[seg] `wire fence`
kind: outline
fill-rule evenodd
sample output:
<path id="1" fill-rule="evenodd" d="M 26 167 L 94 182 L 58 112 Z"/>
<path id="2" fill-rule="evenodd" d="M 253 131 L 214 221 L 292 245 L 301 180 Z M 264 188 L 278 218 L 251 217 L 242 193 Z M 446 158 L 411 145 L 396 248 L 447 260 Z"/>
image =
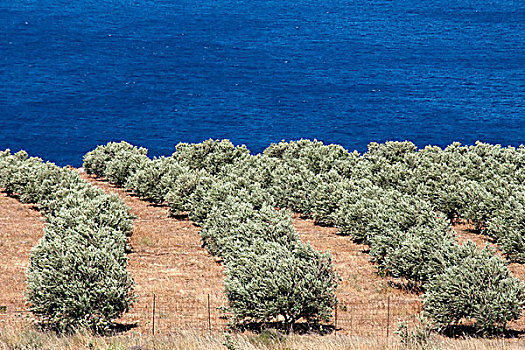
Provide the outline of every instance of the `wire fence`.
<path id="1" fill-rule="evenodd" d="M 398 327 L 399 322 L 406 322 L 409 327 L 413 327 L 418 321 L 418 316 L 421 312 L 422 304 L 420 298 L 392 297 L 388 296 L 383 299 L 375 300 L 341 300 L 337 309 L 337 315 L 334 315 L 334 323 L 336 331 L 339 330 L 346 334 L 359 335 L 361 336 L 380 335 L 388 337 L 394 334 Z"/>
<path id="2" fill-rule="evenodd" d="M 226 304 L 224 293 L 202 293 L 196 295 L 172 297 L 161 296 L 154 294 L 147 299 L 137 304 L 133 308 L 122 320 L 137 324 L 137 331 L 144 333 L 169 333 L 187 329 L 208 330 L 225 330 L 228 322 L 227 315 L 221 310 Z"/>
<path id="3" fill-rule="evenodd" d="M 222 310 L 227 304 L 223 293 L 209 294 L 203 294 L 203 298 L 188 297 L 168 298 L 154 294 L 147 298 L 142 298 L 141 302 L 136 304 L 121 320 L 123 324 L 127 324 L 132 331 L 142 334 L 163 334 L 176 333 L 183 330 L 197 330 L 224 331 L 228 325 L 228 315 Z M 403 296 L 396 297 L 386 296 L 384 298 L 371 300 L 340 300 L 330 321 L 324 324 L 325 328 L 335 333 L 362 336 L 379 336 L 390 337 L 394 335 L 400 321 L 405 322 L 410 328 L 418 323 L 418 316 L 421 311 L 421 302 L 419 298 Z M 18 328 L 24 327 L 34 322 L 32 314 L 25 310 L 8 310 L 0 308 L 0 327 L 7 326 Z"/>

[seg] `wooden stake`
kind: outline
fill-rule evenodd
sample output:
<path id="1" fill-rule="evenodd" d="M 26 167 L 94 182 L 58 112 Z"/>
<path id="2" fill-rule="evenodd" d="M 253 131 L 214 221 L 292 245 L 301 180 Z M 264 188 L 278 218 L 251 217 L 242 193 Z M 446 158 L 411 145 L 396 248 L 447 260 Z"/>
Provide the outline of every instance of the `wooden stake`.
<path id="1" fill-rule="evenodd" d="M 211 318 L 210 301 L 210 294 L 208 294 L 207 299 L 208 303 L 207 301 L 208 313 L 208 327 L 211 332 Z"/>
<path id="2" fill-rule="evenodd" d="M 336 300 L 335 304 L 335 308 L 334 325 L 334 335 L 337 335 L 337 327 L 338 311 L 338 304 Z"/>
<path id="3" fill-rule="evenodd" d="M 152 319 L 152 333 L 154 336 L 155 332 L 155 318 L 156 300 L 156 296 L 157 295 L 153 294 L 153 302 Z"/>

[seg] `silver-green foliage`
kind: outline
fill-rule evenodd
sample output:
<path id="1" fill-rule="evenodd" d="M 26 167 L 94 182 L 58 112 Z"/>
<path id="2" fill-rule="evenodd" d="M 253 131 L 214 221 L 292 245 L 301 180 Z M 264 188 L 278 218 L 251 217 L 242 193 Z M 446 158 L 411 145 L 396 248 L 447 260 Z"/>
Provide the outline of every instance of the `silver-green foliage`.
<path id="1" fill-rule="evenodd" d="M 283 317 L 286 330 L 301 317 L 310 322 L 327 321 L 331 315 L 335 301 L 335 289 L 337 285 L 337 277 L 332 268 L 330 256 L 315 251 L 311 246 L 298 242 L 292 247 L 287 247 L 279 243 L 257 239 L 236 258 L 230 261 L 226 266 L 226 273 L 225 286 L 229 304 L 228 311 L 233 314 L 233 320 L 235 324 L 242 324 L 250 322 L 260 322 L 279 321 L 279 317 Z"/>
<path id="2" fill-rule="evenodd" d="M 234 146 L 230 141 L 225 139 L 221 140 L 214 140 L 210 139 L 202 142 L 194 144 L 184 143 L 179 143 L 176 147 L 176 152 L 171 156 L 179 162 L 195 170 L 204 170 L 213 175 L 219 173 L 224 166 L 232 163 L 241 158 L 248 156 L 251 152 L 244 146 Z"/>
<path id="3" fill-rule="evenodd" d="M 123 141 L 121 142 L 110 142 L 106 145 L 99 146 L 94 150 L 87 153 L 84 157 L 83 167 L 88 174 L 93 174 L 101 177 L 106 176 L 111 181 L 123 185 L 130 173 L 139 161 L 143 160 L 147 153 L 147 149 L 135 146 Z M 116 157 L 121 158 L 115 162 Z"/>
<path id="4" fill-rule="evenodd" d="M 38 204 L 48 222 L 43 237 L 31 252 L 27 277 L 27 295 L 31 311 L 46 325 L 58 331 L 70 331 L 74 329 L 86 327 L 99 332 L 108 330 L 113 321 L 129 308 L 132 302 L 133 282 L 127 271 L 126 240 L 132 229 L 132 217 L 129 210 L 118 196 L 105 194 L 102 190 L 93 187 L 75 172 L 60 168 L 50 163 L 43 163 L 39 158 L 28 158 L 24 151 L 11 156 L 10 151 L 0 152 L 0 186 L 6 189 L 9 194 L 16 195 L 23 201 Z"/>
<path id="5" fill-rule="evenodd" d="M 333 213 L 334 221 L 342 234 L 350 235 L 354 240 L 370 245 L 370 254 L 374 261 L 378 263 L 379 267 L 397 277 L 404 277 L 417 282 L 424 282 L 429 280 L 437 273 L 441 272 L 447 265 L 451 248 L 455 244 L 450 225 L 446 218 L 433 210 L 431 205 L 414 197 L 403 194 L 395 190 L 386 190 L 371 184 L 367 181 L 355 182 L 353 189 L 343 193 L 340 197 L 337 210 Z"/>
<path id="6" fill-rule="evenodd" d="M 131 235 L 133 227 L 132 216 L 128 207 L 124 206 L 121 200 L 118 196 L 113 194 L 107 195 L 101 190 L 90 186 L 89 188 L 74 190 L 64 190 L 57 193 L 59 200 L 47 203 L 49 209 L 46 214 L 47 221 L 50 226 L 57 223 L 65 227 L 73 227 L 80 223 L 81 225 L 88 224 L 95 228 L 110 228 L 123 237 Z"/>
<path id="7" fill-rule="evenodd" d="M 213 182 L 213 178 L 204 170 L 194 170 L 184 167 L 183 168 L 175 169 L 175 174 L 171 173 L 162 179 L 162 183 L 166 184 L 168 191 L 165 197 L 165 199 L 170 209 L 170 214 L 175 215 L 181 212 L 186 212 L 191 211 L 192 205 L 190 201 L 193 195 L 198 189 L 209 186 Z M 181 170 L 180 174 L 177 170 Z"/>
<path id="8" fill-rule="evenodd" d="M 25 203 L 41 204 L 53 198 L 56 192 L 63 188 L 75 188 L 81 185 L 82 181 L 77 174 L 69 171 L 64 171 L 51 163 L 45 163 L 39 158 L 33 157 L 29 158 L 26 152 L 21 151 L 12 156 L 7 149 L 0 158 L 0 185 L 8 194 L 18 196 L 19 200 Z"/>
<path id="9" fill-rule="evenodd" d="M 525 191 L 523 186 L 519 186 L 515 192 L 507 197 L 506 201 L 496 210 L 491 218 L 487 220 L 483 232 L 488 235 L 495 238 L 501 248 L 512 262 L 525 263 Z"/>
<path id="10" fill-rule="evenodd" d="M 229 310 L 234 317 L 234 323 L 276 321 L 283 316 L 287 327 L 301 317 L 316 322 L 329 319 L 334 304 L 337 281 L 329 256 L 316 252 L 308 245 L 302 245 L 292 223 L 289 211 L 275 209 L 277 195 L 286 206 L 296 208 L 305 201 L 296 190 L 302 184 L 302 180 L 285 191 L 286 181 L 282 181 L 276 168 L 283 165 L 278 159 L 260 155 L 251 157 L 246 147 L 235 147 L 227 140 L 208 140 L 200 144 L 178 144 L 172 157 L 141 162 L 138 166 L 130 169 L 125 185 L 139 195 L 159 203 L 164 202 L 169 205 L 171 213 L 188 212 L 191 219 L 202 227 L 201 235 L 204 244 L 211 253 L 221 257 L 226 267 L 226 291 L 229 298 Z M 97 165 L 102 170 L 101 175 L 109 177 L 107 173 L 111 161 L 109 158 Z M 89 168 L 93 158 L 101 158 L 92 153 L 87 158 Z M 92 152 L 103 154 L 107 153 L 103 146 Z M 285 174 L 293 176 L 291 167 L 287 164 Z M 294 200 L 288 200 L 286 193 L 295 194 Z M 124 146 L 124 154 L 129 154 L 130 147 Z M 304 178 L 304 173 L 300 172 L 299 176 Z"/>
<path id="11" fill-rule="evenodd" d="M 233 316 L 233 323 L 238 325 L 253 322 L 267 323 L 281 321 L 277 317 L 282 317 L 286 328 L 302 317 L 312 322 L 327 321 L 331 314 L 335 301 L 335 289 L 337 285 L 337 277 L 332 268 L 329 255 L 320 254 L 301 242 L 292 224 L 290 213 L 283 210 L 277 211 L 266 201 L 269 196 L 256 184 L 249 185 L 245 182 L 239 180 L 235 182 L 217 182 L 204 192 L 207 196 L 194 196 L 193 200 L 200 198 L 200 202 L 194 202 L 194 208 L 197 212 L 208 213 L 203 217 L 201 234 L 204 244 L 211 253 L 222 257 L 226 267 L 226 275 L 225 286 L 229 304 L 228 310 Z"/>
<path id="12" fill-rule="evenodd" d="M 272 185 L 268 189 L 272 196 L 280 207 L 304 214 L 310 214 L 312 210 L 311 205 L 312 201 L 310 197 L 317 183 L 315 174 L 299 161 L 288 160 L 277 165 L 272 174 Z"/>
<path id="13" fill-rule="evenodd" d="M 116 153 L 107 163 L 105 171 L 105 175 L 109 182 L 116 184 L 120 186 L 124 186 L 130 177 L 146 163 L 150 163 L 150 159 L 146 156 L 147 150 L 134 147 L 132 150 Z"/>
<path id="14" fill-rule="evenodd" d="M 516 223 L 509 226 L 503 224 L 505 218 L 512 216 L 521 217 L 525 214 L 520 208 L 512 214 L 512 210 L 503 210 L 515 195 L 522 196 L 525 191 L 523 184 L 525 180 L 525 148 L 504 147 L 478 142 L 472 146 L 463 146 L 458 143 L 454 143 L 444 149 L 429 146 L 419 150 L 410 142 L 387 142 L 383 144 L 370 144 L 368 152 L 359 160 L 355 174 L 368 179 L 376 185 L 386 189 L 393 189 L 429 202 L 439 211 L 443 213 L 451 220 L 459 218 L 469 220 L 476 225 L 478 229 L 496 239 L 509 260 L 518 262 L 523 260 L 523 248 L 521 239 L 525 235 Z M 508 228 L 510 233 L 505 233 Z"/>
<path id="15" fill-rule="evenodd" d="M 229 196 L 234 196 L 247 203 L 251 203 L 256 211 L 265 205 L 272 204 L 273 200 L 270 194 L 257 183 L 245 182 L 242 178 L 238 178 L 233 181 L 225 181 L 219 178 L 208 177 L 203 181 L 201 180 L 199 184 L 189 197 L 189 217 L 196 223 L 201 225 L 206 221 L 214 207 L 221 204 Z"/>
<path id="16" fill-rule="evenodd" d="M 133 282 L 126 269 L 127 259 L 124 249 L 124 240 L 115 232 L 108 228 L 93 228 L 87 219 L 84 225 L 58 228 L 54 225 L 46 228 L 44 236 L 31 252 L 29 269 L 27 273 L 28 299 L 31 304 L 30 310 L 40 318 L 43 322 L 59 332 L 70 331 L 81 328 L 87 328 L 99 332 L 108 331 L 112 321 L 128 310 L 131 304 Z"/>
<path id="17" fill-rule="evenodd" d="M 423 288 L 460 263 L 463 249 L 455 242 L 448 219 L 465 218 L 473 222 L 485 233 L 495 238 L 511 261 L 524 261 L 524 211 L 525 149 L 506 148 L 480 143 L 468 147 L 455 143 L 444 149 L 430 146 L 419 150 L 411 142 L 370 143 L 368 152 L 361 157 L 356 152 L 349 153 L 341 147 L 308 140 L 270 145 L 262 155 L 253 156 L 243 147 L 235 147 L 228 141 L 209 140 L 199 144 L 179 144 L 172 158 L 145 162 L 131 171 L 126 184 L 140 195 L 158 202 L 165 201 L 173 213 L 188 211 L 191 218 L 203 228 L 201 233 L 204 243 L 211 253 L 221 256 L 227 267 L 227 288 L 231 309 L 239 323 L 247 320 L 267 321 L 280 315 L 290 321 L 290 304 L 276 314 L 277 306 L 271 303 L 273 290 L 267 289 L 267 284 L 282 285 L 276 274 L 268 273 L 266 281 L 257 279 L 251 285 L 247 277 L 272 269 L 269 262 L 278 258 L 260 247 L 273 246 L 287 261 L 296 259 L 297 247 L 301 245 L 285 211 L 274 211 L 273 206 L 289 209 L 313 216 L 318 223 L 337 226 L 340 232 L 369 245 L 372 258 L 380 268 L 394 276 L 407 278 L 421 284 Z M 500 303 L 513 303 L 513 295 L 498 294 Z M 287 283 L 293 279 L 294 273 L 283 276 Z M 326 282 L 324 292 L 336 285 Z M 477 288 L 473 281 L 467 281 L 468 287 Z M 497 313 L 498 305 L 491 304 L 492 311 Z M 309 256 L 308 264 L 316 259 Z"/>
<path id="18" fill-rule="evenodd" d="M 141 161 L 128 178 L 125 187 L 131 189 L 139 196 L 143 198 L 147 198 L 156 203 L 163 203 L 167 194 L 172 186 L 172 182 L 176 181 L 179 175 L 188 171 L 182 168 L 172 157 L 161 157 L 150 160 Z"/>
<path id="19" fill-rule="evenodd" d="M 470 242 L 462 246 L 458 246 L 455 256 L 455 263 L 444 270 L 442 274 L 438 275 L 427 283 L 424 297 L 424 311 L 433 321 L 436 326 L 442 329 L 457 324 L 463 319 L 472 321 L 477 332 L 481 334 L 499 332 L 505 327 L 507 322 L 519 318 L 525 303 L 525 285 L 519 280 L 513 277 L 504 262 L 489 249 L 478 250 L 474 243 Z"/>
<path id="20" fill-rule="evenodd" d="M 276 242 L 288 248 L 300 240 L 292 224 L 290 213 L 285 211 L 276 211 L 272 206 L 264 205 L 256 211 L 252 203 L 244 201 L 242 197 L 230 195 L 221 203 L 212 208 L 208 217 L 204 223 L 200 234 L 204 244 L 210 253 L 222 257 L 226 263 L 239 257 L 254 241 L 259 240 Z"/>
<path id="21" fill-rule="evenodd" d="M 298 161 L 304 165 L 306 169 L 317 175 L 318 174 L 325 173 L 331 170 L 336 170 L 339 174 L 347 175 L 351 173 L 353 167 L 357 162 L 359 156 L 357 152 L 350 153 L 340 145 L 331 144 L 326 146 L 322 142 L 315 140 L 310 140 L 300 139 L 302 140 L 286 142 L 282 141 L 277 144 L 273 143 L 263 152 L 265 156 L 280 159 L 284 164 L 288 161 Z"/>
<path id="22" fill-rule="evenodd" d="M 457 245 L 455 241 L 449 225 L 445 222 L 441 225 L 434 226 L 420 225 L 414 226 L 406 231 L 399 231 L 394 234 L 389 234 L 379 235 L 373 238 L 370 247 L 370 253 L 374 260 L 378 262 L 381 269 L 388 271 L 393 277 L 403 277 L 412 281 L 425 283 L 434 278 L 439 274 L 447 267 L 454 263 L 451 257 Z"/>
<path id="23" fill-rule="evenodd" d="M 277 144 L 271 144 L 264 152 L 264 157 L 273 162 L 270 183 L 266 185 L 279 207 L 286 208 L 307 215 L 313 215 L 314 207 L 317 200 L 314 196 L 316 188 L 322 185 L 320 177 L 330 172 L 339 178 L 351 175 L 358 160 L 358 152 L 350 153 L 338 145 L 325 145 L 321 142 L 305 140 L 287 142 L 283 141 Z"/>

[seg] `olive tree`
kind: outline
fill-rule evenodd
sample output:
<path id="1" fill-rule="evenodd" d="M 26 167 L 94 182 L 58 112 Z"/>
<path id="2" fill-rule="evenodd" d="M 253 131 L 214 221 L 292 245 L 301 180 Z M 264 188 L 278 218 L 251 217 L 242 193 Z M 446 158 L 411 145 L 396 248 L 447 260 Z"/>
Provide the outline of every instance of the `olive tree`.
<path id="1" fill-rule="evenodd" d="M 423 297 L 425 314 L 431 317 L 438 329 L 443 330 L 449 326 L 459 324 L 461 320 L 471 321 L 476 331 L 481 334 L 500 332 L 505 328 L 507 322 L 518 319 L 521 315 L 525 300 L 525 285 L 519 280 L 514 278 L 503 261 L 489 248 L 478 250 L 473 242 L 458 247 L 454 264 L 445 269 L 443 273 L 428 282 L 426 286 L 426 292 Z"/>
<path id="2" fill-rule="evenodd" d="M 285 328 L 288 332 L 294 323 L 302 318 L 309 322 L 317 323 L 321 321 L 326 321 L 330 318 L 335 302 L 335 290 L 337 286 L 338 278 L 332 269 L 330 256 L 315 251 L 311 246 L 299 243 L 291 247 L 286 247 L 276 242 L 266 242 L 261 238 L 252 243 L 251 247 L 245 247 L 244 251 L 235 259 L 231 260 L 226 267 L 225 287 L 228 300 L 228 311 L 232 313 L 234 324 L 242 324 L 252 322 L 276 322 L 282 319 Z"/>

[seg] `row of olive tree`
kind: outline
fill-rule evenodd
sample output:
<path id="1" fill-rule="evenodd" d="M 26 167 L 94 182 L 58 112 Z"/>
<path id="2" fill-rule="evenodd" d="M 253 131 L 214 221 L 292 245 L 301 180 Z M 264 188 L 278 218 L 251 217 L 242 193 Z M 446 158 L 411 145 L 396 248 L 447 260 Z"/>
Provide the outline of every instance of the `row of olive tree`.
<path id="1" fill-rule="evenodd" d="M 300 242 L 286 233 L 294 232 L 290 224 L 287 229 L 267 224 L 261 216 L 269 208 L 278 207 L 313 216 L 319 224 L 338 226 L 341 233 L 370 246 L 370 254 L 380 269 L 394 276 L 407 278 L 425 291 L 425 312 L 433 318 L 438 327 L 445 327 L 464 318 L 474 320 L 478 332 L 500 331 L 508 321 L 519 317 L 524 302 L 523 285 L 510 274 L 503 261 L 488 249 L 478 250 L 472 245 L 460 246 L 455 240 L 449 220 L 462 213 L 487 211 L 479 217 L 487 218 L 486 230 L 495 230 L 512 224 L 519 233 L 523 228 L 522 216 L 514 218 L 509 214 L 520 202 L 508 196 L 500 209 L 505 215 L 494 211 L 495 206 L 482 206 L 494 200 L 482 199 L 488 192 L 482 192 L 474 210 L 463 204 L 466 190 L 457 195 L 458 185 L 468 180 L 471 188 L 483 181 L 501 183 L 503 178 L 514 187 L 505 186 L 498 192 L 494 184 L 492 193 L 508 194 L 508 189 L 519 186 L 521 173 L 521 149 L 501 151 L 499 147 L 477 144 L 472 152 L 453 144 L 444 152 L 434 146 L 419 151 L 409 142 L 389 142 L 382 145 L 371 143 L 366 154 L 349 153 L 340 146 L 305 140 L 287 143 L 272 144 L 262 155 L 253 156 L 243 147 L 235 147 L 228 141 L 209 141 L 198 144 L 179 144 L 173 156 L 149 160 L 143 151 L 125 143 L 104 145 L 86 155 L 85 167 L 88 172 L 110 177 L 116 161 L 122 169 L 133 169 L 120 181 L 140 195 L 156 202 L 169 204 L 172 213 L 187 211 L 192 219 L 202 227 L 203 241 L 211 253 L 222 256 L 227 266 L 233 266 L 236 270 L 227 270 L 228 280 L 244 275 L 243 264 L 233 263 L 239 260 L 234 252 L 250 250 L 257 238 L 272 242 L 279 236 L 278 244 L 293 252 L 289 242 Z M 488 272 L 487 283 L 480 283 L 476 278 L 466 279 L 470 297 L 455 293 L 450 284 L 434 283 L 439 280 L 449 281 L 466 276 L 478 276 L 480 270 Z M 234 293 L 229 295 L 233 311 L 239 321 L 254 316 L 246 311 L 246 304 L 235 304 L 235 296 L 267 295 L 251 289 L 252 294 Z M 483 177 L 473 167 L 484 159 L 489 159 L 492 165 L 482 171 Z M 518 255 L 524 252 L 519 239 L 507 236 L 506 240 L 514 245 Z M 244 288 L 248 283 L 228 284 L 227 289 Z M 513 255 L 505 247 L 503 238 L 498 241 L 510 259 Z M 246 212 L 257 213 L 247 224 Z M 477 264 L 462 264 L 468 256 Z M 103 170 L 97 173 L 98 163 L 104 164 Z M 122 155 L 115 157 L 115 150 L 122 149 Z M 496 176 L 491 168 L 499 169 Z M 285 315 L 280 311 L 272 316 Z M 233 305 L 244 305 L 236 309 Z"/>
<path id="2" fill-rule="evenodd" d="M 503 156 L 488 156 L 488 150 L 501 150 L 496 146 L 477 144 L 475 162 L 459 158 L 462 153 L 469 154 L 469 150 L 453 151 L 458 145 L 452 145 L 446 154 L 434 159 L 428 155 L 440 154 L 437 148 L 426 148 L 426 152 L 417 152 L 415 146 L 408 142 L 389 142 L 381 145 L 372 143 L 364 156 L 346 152 L 338 146 L 326 145 L 316 141 L 301 140 L 296 142 L 272 144 L 263 154 L 270 159 L 262 164 L 278 164 L 271 167 L 274 180 L 266 188 L 276 195 L 276 205 L 311 215 L 319 224 L 337 226 L 341 234 L 349 235 L 355 240 L 369 245 L 371 256 L 380 269 L 396 277 L 403 277 L 415 283 L 425 291 L 425 311 L 441 329 L 464 318 L 474 320 L 477 331 L 481 333 L 499 331 L 510 320 L 519 318 L 524 302 L 524 285 L 512 276 L 501 259 L 495 256 L 490 249 L 476 250 L 473 244 L 462 246 L 456 242 L 448 219 L 467 212 L 482 218 L 488 218 L 487 229 L 523 225 L 523 215 L 513 219 L 511 207 L 521 210 L 516 200 L 506 196 L 509 186 L 497 189 L 502 177 L 515 188 L 519 182 L 522 161 L 520 150 L 510 150 Z M 511 232 L 497 241 L 510 259 L 524 253 L 521 239 Z M 487 191 L 470 196 L 478 201 L 459 206 L 459 200 L 482 181 L 493 186 L 490 192 L 501 195 L 497 201 Z M 494 164 L 483 170 L 484 174 L 479 175 L 473 164 L 482 164 L 480 153 Z M 454 283 L 455 278 L 465 281 L 465 289 L 458 293 Z M 471 185 L 457 194 L 462 178 Z M 476 279 L 481 272 L 486 274 L 485 279 Z M 447 163 L 455 172 L 442 167 Z M 513 242 L 512 251 L 505 242 Z M 508 204 L 496 209 L 502 201 Z M 498 162 L 508 162 L 496 168 Z M 463 263 L 468 258 L 471 263 Z"/>
<path id="3" fill-rule="evenodd" d="M 474 223 L 480 232 L 494 238 L 508 259 L 513 262 L 525 263 L 525 174 L 525 148 L 504 147 L 478 142 L 472 146 L 463 146 L 458 143 L 454 143 L 444 149 L 429 146 L 418 150 L 415 145 L 409 142 L 388 142 L 384 144 L 370 144 L 368 152 L 363 155 L 359 170 L 360 176 L 369 178 L 377 185 L 385 188 L 394 189 L 425 200 L 431 203 L 435 209 L 445 214 L 450 219 L 466 219 Z"/>
<path id="4" fill-rule="evenodd" d="M 43 236 L 31 252 L 27 278 L 27 295 L 31 311 L 40 318 L 44 326 L 66 333 L 79 328 L 87 328 L 103 333 L 111 329 L 113 321 L 130 308 L 133 298 L 133 281 L 127 271 L 126 240 L 132 229 L 132 217 L 129 210 L 118 196 L 106 194 L 79 177 L 78 173 L 58 167 L 51 163 L 45 163 L 39 158 L 29 158 L 24 150 L 13 155 L 7 150 L 0 153 L 0 185 L 9 195 L 18 197 L 22 202 L 35 204 L 43 213 L 47 222 Z"/>
<path id="5" fill-rule="evenodd" d="M 288 331 L 300 318 L 313 323 L 329 320 L 335 303 L 335 289 L 337 285 L 337 277 L 333 270 L 329 255 L 317 252 L 309 245 L 301 242 L 292 224 L 289 211 L 275 209 L 275 201 L 271 193 L 265 189 L 266 177 L 271 174 L 260 167 L 261 156 L 251 156 L 245 147 L 235 147 L 228 140 L 219 141 L 209 140 L 199 144 L 179 144 L 171 157 L 148 159 L 143 151 L 126 143 L 112 143 L 99 147 L 85 156 L 84 168 L 88 173 L 107 177 L 109 181 L 124 185 L 139 195 L 155 202 L 168 204 L 172 213 L 187 212 L 192 220 L 202 228 L 201 233 L 203 244 L 211 254 L 221 257 L 226 268 L 225 287 L 233 324 L 240 326 L 250 323 L 266 323 L 281 320 Z M 127 176 L 116 181 L 107 172 L 115 168 L 115 161 Z"/>

